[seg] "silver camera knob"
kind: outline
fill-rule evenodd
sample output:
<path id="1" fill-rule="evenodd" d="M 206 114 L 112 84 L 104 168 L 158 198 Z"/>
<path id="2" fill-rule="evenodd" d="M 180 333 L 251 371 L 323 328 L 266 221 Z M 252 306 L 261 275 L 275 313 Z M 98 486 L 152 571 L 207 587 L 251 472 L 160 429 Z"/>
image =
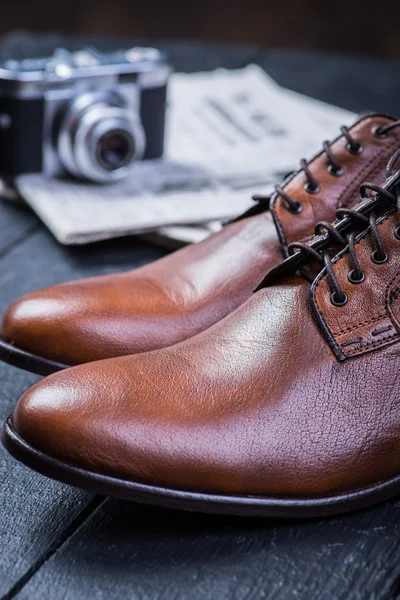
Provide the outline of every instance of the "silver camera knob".
<path id="1" fill-rule="evenodd" d="M 125 107 L 123 98 L 117 93 L 106 91 L 102 92 L 87 92 L 75 97 L 62 118 L 58 134 L 57 147 L 60 160 L 63 166 L 68 172 L 76 177 L 102 183 L 118 180 L 126 176 L 129 172 L 134 162 L 143 158 L 146 142 L 144 129 L 138 117 L 133 117 Z"/>

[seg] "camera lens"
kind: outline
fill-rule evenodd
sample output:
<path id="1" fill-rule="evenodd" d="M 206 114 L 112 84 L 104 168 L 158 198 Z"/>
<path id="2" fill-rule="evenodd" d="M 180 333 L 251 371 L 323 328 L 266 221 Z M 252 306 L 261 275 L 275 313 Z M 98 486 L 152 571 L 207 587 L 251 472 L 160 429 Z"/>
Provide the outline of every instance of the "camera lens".
<path id="1" fill-rule="evenodd" d="M 127 131 L 115 130 L 104 134 L 99 138 L 96 149 L 96 156 L 99 163 L 103 168 L 110 171 L 122 168 L 130 163 L 133 157 L 135 151 L 133 138 Z"/>
<path id="2" fill-rule="evenodd" d="M 105 183 L 118 180 L 129 175 L 133 163 L 143 157 L 146 144 L 146 136 L 138 114 L 126 102 L 122 96 L 109 90 L 100 90 L 95 92 L 89 92 L 76 96 L 67 107 L 66 111 L 62 118 L 57 134 L 57 147 L 61 163 L 67 172 L 78 178 L 100 183 Z"/>

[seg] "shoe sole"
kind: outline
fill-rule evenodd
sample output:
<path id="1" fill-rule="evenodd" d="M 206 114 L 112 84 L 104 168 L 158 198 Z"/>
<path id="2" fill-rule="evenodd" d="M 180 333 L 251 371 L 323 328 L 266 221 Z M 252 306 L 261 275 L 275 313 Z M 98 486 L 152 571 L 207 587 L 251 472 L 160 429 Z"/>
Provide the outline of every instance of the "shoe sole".
<path id="1" fill-rule="evenodd" d="M 26 442 L 16 431 L 10 416 L 6 421 L 1 432 L 1 440 L 4 446 L 13 457 L 39 473 L 61 482 L 99 494 L 136 502 L 167 508 L 208 513 L 241 516 L 285 518 L 314 518 L 349 512 L 376 504 L 389 499 L 400 493 L 400 475 L 379 484 L 350 493 L 333 496 L 314 498 L 289 498 L 221 495 L 191 492 L 142 484 L 81 469 L 41 452 Z"/>
<path id="2" fill-rule="evenodd" d="M 4 340 L 0 338 L 0 360 L 4 362 L 20 369 L 44 376 L 46 376 L 61 370 L 68 368 L 68 366 L 30 353 L 4 341 Z"/>

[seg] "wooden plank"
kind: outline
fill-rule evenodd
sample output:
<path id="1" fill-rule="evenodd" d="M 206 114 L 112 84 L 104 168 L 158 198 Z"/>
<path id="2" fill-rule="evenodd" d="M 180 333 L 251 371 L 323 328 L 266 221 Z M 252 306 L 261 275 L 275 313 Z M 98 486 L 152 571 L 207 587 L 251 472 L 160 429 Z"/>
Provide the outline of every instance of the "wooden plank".
<path id="1" fill-rule="evenodd" d="M 387 600 L 395 589 L 400 555 L 400 502 L 395 502 L 351 515 L 315 521 L 290 522 L 219 517 L 167 511 L 108 499 L 36 574 L 17 598 L 51 600 L 56 597 L 71 600 L 76 598 L 158 600 L 207 600 L 214 597 L 220 600 L 279 599 L 336 600 L 364 600 L 368 598 Z"/>
<path id="2" fill-rule="evenodd" d="M 36 571 L 48 555 L 56 551 L 64 541 L 99 503 L 101 498 L 57 483 L 33 473 L 9 457 L 3 448 L 0 448 L 0 492 L 1 496 L 0 517 L 0 544 L 1 548 L 0 573 L 0 597 L 5 598 L 12 597 L 13 593 L 21 587 L 32 572 Z M 23 388 L 12 379 L 12 385 L 17 394 Z M 2 419 L 8 415 L 2 404 L 0 415 Z M 1 381 L 5 380 L 2 367 L 0 373 Z"/>
<path id="3" fill-rule="evenodd" d="M 36 216 L 28 209 L 20 206 L 12 205 L 0 199 L 0 258 L 12 248 L 16 244 L 21 243 L 35 231 L 39 227 L 39 222 Z"/>
<path id="4" fill-rule="evenodd" d="M 175 0 L 173 4 L 159 2 L 155 3 L 135 2 L 128 0 L 114 0 L 112 4 L 106 3 L 100 6 L 96 0 L 71 0 L 66 4 L 60 4 L 55 11 L 50 2 L 46 0 L 34 6 L 25 4 L 23 11 L 19 3 L 8 2 L 4 4 L 0 26 L 2 33 L 14 28 L 44 31 L 53 28 L 59 30 L 93 32 L 107 35 L 110 31 L 120 35 L 147 35 L 155 39 L 167 34 L 180 40 L 195 39 L 246 42 L 250 41 L 267 42 L 272 47 L 312 48 L 317 51 L 322 48 L 357 54 L 362 54 L 400 57 L 400 49 L 398 44 L 397 13 L 389 9 L 396 8 L 394 4 L 385 3 L 380 6 L 373 0 L 364 0 L 361 10 L 351 10 L 346 0 L 335 1 L 335 11 L 330 3 L 313 1 L 306 5 L 295 0 L 271 3 L 258 0 L 243 1 L 233 0 L 227 5 L 226 0 L 203 0 L 194 4 L 181 0 Z M 385 26 L 384 35 L 379 29 L 379 23 L 384 20 Z"/>

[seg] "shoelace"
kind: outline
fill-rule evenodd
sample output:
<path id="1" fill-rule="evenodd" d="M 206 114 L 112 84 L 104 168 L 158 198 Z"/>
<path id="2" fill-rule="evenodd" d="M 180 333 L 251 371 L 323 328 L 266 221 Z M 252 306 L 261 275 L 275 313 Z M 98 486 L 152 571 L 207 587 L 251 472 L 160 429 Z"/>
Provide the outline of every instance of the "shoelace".
<path id="1" fill-rule="evenodd" d="M 344 174 L 344 168 L 337 160 L 331 148 L 332 143 L 328 141 L 323 141 L 323 149 L 328 158 L 328 170 L 331 175 L 338 177 Z M 321 188 L 319 184 L 310 169 L 309 164 L 304 158 L 300 160 L 301 170 L 306 174 L 307 182 L 304 189 L 310 194 L 318 194 Z M 351 154 L 357 155 L 363 152 L 363 145 L 353 137 L 349 128 L 343 125 L 340 129 L 342 135 L 347 141 L 347 151 Z M 281 185 L 277 184 L 274 188 L 277 195 L 285 200 L 287 209 L 294 214 L 300 213 L 303 207 L 301 202 L 294 200 L 285 191 Z M 400 126 L 400 119 L 387 125 L 375 127 L 374 134 L 377 138 L 385 138 L 390 131 Z M 271 199 L 270 195 L 257 194 L 253 196 L 253 200 L 268 207 Z"/>
<path id="2" fill-rule="evenodd" d="M 360 266 L 355 248 L 356 238 L 360 228 L 364 229 L 369 226 L 376 248 L 370 258 L 376 264 L 384 264 L 389 258 L 382 242 L 377 226 L 377 216 L 374 210 L 367 216 L 354 209 L 339 208 L 336 212 L 337 220 L 346 217 L 352 221 L 354 226 L 353 230 L 348 235 L 342 235 L 333 224 L 323 221 L 317 223 L 315 227 L 315 235 L 319 236 L 325 233 L 328 234 L 328 240 L 348 248 L 352 268 L 348 275 L 349 281 L 353 284 L 358 284 L 364 282 L 365 276 Z M 348 298 L 339 283 L 334 270 L 331 257 L 328 249 L 324 248 L 319 251 L 304 242 L 293 242 L 288 245 L 289 254 L 300 253 L 313 259 L 325 267 L 332 288 L 331 301 L 335 306 L 342 306 L 346 304 Z M 397 195 L 382 187 L 366 182 L 360 188 L 361 200 L 365 200 L 371 195 L 367 195 L 367 191 L 374 192 L 384 197 L 396 206 L 400 214 L 400 193 Z M 392 175 L 394 166 L 400 156 L 400 147 L 393 155 L 387 166 L 387 175 L 389 179 Z M 314 278 L 304 269 L 299 269 L 302 275 L 312 282 Z M 400 225 L 395 228 L 394 234 L 400 241 Z"/>

